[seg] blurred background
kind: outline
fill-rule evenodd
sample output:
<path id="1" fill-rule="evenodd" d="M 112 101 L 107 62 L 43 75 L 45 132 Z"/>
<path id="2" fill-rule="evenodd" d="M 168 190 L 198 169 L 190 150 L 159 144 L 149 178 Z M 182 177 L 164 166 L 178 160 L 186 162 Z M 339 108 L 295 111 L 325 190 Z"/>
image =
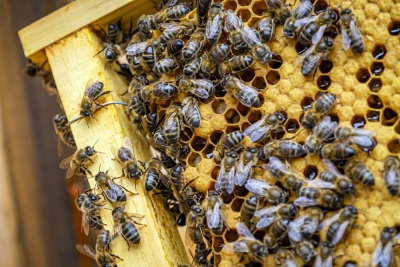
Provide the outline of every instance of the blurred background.
<path id="1" fill-rule="evenodd" d="M 94 260 L 79 255 L 75 248 L 76 243 L 88 243 L 94 245 L 94 237 L 87 238 L 80 230 L 81 214 L 74 205 L 74 197 L 87 186 L 81 176 L 65 180 L 65 171 L 58 168 L 61 160 L 75 152 L 65 147 L 61 159 L 57 155 L 56 135 L 53 128 L 52 117 L 61 111 L 54 99 L 43 90 L 41 78 L 31 78 L 24 75 L 22 70 L 28 62 L 24 55 L 18 36 L 17 31 L 70 2 L 66 0 L 0 0 L 0 16 L 3 20 L 0 24 L 0 176 L 0 249 L 0 266 L 15 267 L 25 266 L 36 267 L 47 267 L 96 266 Z"/>

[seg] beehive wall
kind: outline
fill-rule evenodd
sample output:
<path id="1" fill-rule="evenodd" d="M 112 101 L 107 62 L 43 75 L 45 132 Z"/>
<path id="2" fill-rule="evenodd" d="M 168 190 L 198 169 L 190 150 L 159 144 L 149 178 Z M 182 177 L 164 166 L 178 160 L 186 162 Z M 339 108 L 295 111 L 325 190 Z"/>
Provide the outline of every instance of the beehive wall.
<path id="1" fill-rule="evenodd" d="M 389 1 L 333 1 L 329 3 L 331 8 L 347 8 L 351 3 L 351 8 L 357 17 L 358 24 L 365 36 L 365 53 L 356 55 L 350 50 L 346 51 L 342 50 L 340 34 L 335 40 L 334 48 L 329 57 L 321 63 L 314 78 L 301 75 L 299 57 L 295 41 L 282 37 L 282 26 L 277 26 L 274 39 L 270 44 L 271 50 L 278 54 L 266 69 L 260 62 L 255 64 L 253 68 L 238 75 L 246 83 L 263 90 L 259 95 L 263 105 L 259 108 L 246 108 L 218 85 L 215 98 L 200 102 L 200 110 L 203 120 L 200 128 L 192 130 L 186 128 L 187 136 L 182 134 L 182 141 L 189 145 L 191 151 L 186 160 L 187 164 L 185 175 L 187 181 L 197 178 L 192 184 L 203 193 L 213 190 L 220 166 L 213 161 L 212 152 L 222 134 L 244 129 L 259 119 L 264 114 L 278 110 L 283 112 L 289 117 L 283 126 L 284 132 L 277 132 L 273 138 L 288 138 L 296 135 L 295 141 L 303 142 L 309 131 L 301 131 L 300 121 L 305 109 L 314 99 L 319 92 L 335 93 L 339 102 L 329 115 L 338 120 L 340 126 L 362 127 L 375 132 L 378 144 L 371 154 L 360 154 L 357 158 L 363 160 L 375 175 L 376 184 L 373 188 L 357 183 L 354 204 L 360 213 L 346 239 L 337 245 L 335 255 L 342 255 L 334 261 L 334 266 L 342 266 L 347 261 L 357 261 L 360 267 L 371 261 L 371 256 L 376 246 L 380 231 L 386 226 L 400 225 L 400 200 L 390 196 L 385 187 L 381 172 L 383 159 L 390 154 L 397 155 L 400 151 L 400 121 L 398 117 L 400 110 L 400 67 L 399 38 L 400 4 Z M 249 193 L 244 189 L 236 190 L 232 198 L 223 199 L 227 207 L 224 211 L 230 229 L 219 236 L 212 236 L 215 264 L 220 263 L 222 244 L 235 241 L 240 237 L 234 229 L 238 219 L 240 208 Z M 225 9 L 232 9 L 250 26 L 256 24 L 268 9 L 263 0 L 227 0 L 222 2 Z M 306 177 L 317 174 L 322 168 L 319 156 L 309 156 L 291 161 L 291 167 Z M 317 11 L 329 5 L 324 1 L 314 2 Z M 170 102 L 159 102 L 161 116 Z M 261 176 L 270 182 L 275 181 L 267 175 L 256 171 L 256 178 Z M 255 146 L 246 139 L 243 146 Z M 229 266 L 229 262 L 222 261 L 220 266 Z M 267 261 L 270 265 L 273 259 L 271 254 Z M 263 232 L 259 231 L 254 235 L 262 237 Z M 351 204 L 351 200 L 347 199 L 345 204 Z"/>

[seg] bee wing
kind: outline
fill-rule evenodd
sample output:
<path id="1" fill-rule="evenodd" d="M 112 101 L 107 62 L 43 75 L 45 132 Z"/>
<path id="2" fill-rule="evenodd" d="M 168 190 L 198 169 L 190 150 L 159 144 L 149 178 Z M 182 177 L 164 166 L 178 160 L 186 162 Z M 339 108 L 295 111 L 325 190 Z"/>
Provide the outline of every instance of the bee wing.
<path id="1" fill-rule="evenodd" d="M 224 178 L 225 173 L 225 169 L 224 164 L 221 164 L 221 167 L 219 171 L 215 186 L 215 189 L 218 191 L 220 191 L 222 184 L 221 186 L 222 181 Z"/>
<path id="2" fill-rule="evenodd" d="M 292 203 L 295 205 L 301 207 L 305 207 L 314 206 L 318 205 L 318 201 L 313 199 L 310 199 L 306 197 L 299 197 Z"/>
<path id="3" fill-rule="evenodd" d="M 76 169 L 77 169 L 78 165 L 75 165 L 72 169 L 71 167 L 67 169 L 66 176 L 67 179 L 71 178 L 75 173 Z"/>
<path id="4" fill-rule="evenodd" d="M 372 264 L 375 265 L 376 265 L 381 262 L 383 246 L 381 241 L 380 239 L 373 253 L 372 258 Z"/>
<path id="5" fill-rule="evenodd" d="M 124 147 L 128 148 L 131 152 L 133 158 L 134 156 L 134 151 L 132 143 L 129 137 L 125 137 L 123 141 L 123 143 Z"/>
<path id="6" fill-rule="evenodd" d="M 239 89 L 234 91 L 233 94 L 244 106 L 251 107 L 251 100 L 254 98 L 258 98 L 258 96 L 257 91 L 253 88 L 244 84 L 245 83 L 238 82 L 237 85 Z"/>
<path id="7" fill-rule="evenodd" d="M 205 99 L 209 98 L 209 94 L 204 88 L 200 88 L 190 87 L 190 92 L 194 94 L 195 95 L 200 98 Z"/>
<path id="8" fill-rule="evenodd" d="M 333 216 L 331 217 L 326 219 L 322 222 L 320 224 L 317 229 L 317 231 L 319 231 L 325 227 L 325 226 L 330 225 L 330 224 L 338 219 L 340 215 L 340 212 L 338 212 Z"/>
<path id="9" fill-rule="evenodd" d="M 66 158 L 60 162 L 59 167 L 62 169 L 66 169 L 70 167 L 70 163 L 73 158 L 75 154 L 72 155 Z"/>
<path id="10" fill-rule="evenodd" d="M 260 38 L 258 33 L 256 29 L 246 26 L 244 26 L 242 30 L 242 34 L 243 39 L 249 47 L 253 47 L 256 44 L 261 44 Z"/>
<path id="11" fill-rule="evenodd" d="M 134 56 L 140 54 L 142 54 L 147 46 L 148 46 L 147 42 L 141 42 L 137 43 L 134 43 L 130 45 L 126 48 L 126 51 L 128 56 Z"/>
<path id="12" fill-rule="evenodd" d="M 253 163 L 253 161 L 250 161 L 248 164 L 244 165 L 243 162 L 240 162 L 237 167 L 236 170 L 236 174 L 234 179 L 234 183 L 237 185 L 242 186 L 244 185 L 250 173 Z"/>
<path id="13" fill-rule="evenodd" d="M 314 179 L 316 180 L 307 181 L 308 185 L 309 186 L 311 187 L 322 188 L 335 189 L 335 185 L 332 183 L 324 181 L 319 179 Z"/>
<path id="14" fill-rule="evenodd" d="M 342 45 L 343 49 L 343 50 L 347 51 L 350 47 L 351 43 L 351 39 L 349 35 L 348 36 L 347 31 L 345 27 L 341 26 Z"/>
<path id="15" fill-rule="evenodd" d="M 254 216 L 259 218 L 263 216 L 269 216 L 274 215 L 274 213 L 278 210 L 280 206 L 270 206 L 272 207 L 268 207 L 261 209 L 257 210 L 254 215 Z"/>
<path id="16" fill-rule="evenodd" d="M 227 191 L 230 195 L 233 192 L 235 184 L 234 182 L 235 174 L 235 167 L 232 167 L 229 173 L 228 172 L 227 180 L 228 178 L 227 183 L 228 181 L 227 190 Z"/>
<path id="17" fill-rule="evenodd" d="M 371 137 L 367 136 L 353 136 L 349 139 L 355 144 L 362 147 L 370 147 L 374 146 L 375 142 Z"/>
<path id="18" fill-rule="evenodd" d="M 400 173 L 397 173 L 396 168 L 393 164 L 385 174 L 384 176 L 386 184 L 395 184 L 397 182 L 398 176 Z"/>
<path id="19" fill-rule="evenodd" d="M 259 221 L 257 222 L 256 227 L 260 229 L 262 228 L 266 228 L 267 227 L 277 220 L 277 217 L 275 216 L 263 216 L 265 217 L 261 217 Z"/>
<path id="20" fill-rule="evenodd" d="M 237 230 L 237 231 L 239 234 L 239 235 L 249 238 L 253 240 L 255 240 L 255 239 L 251 232 L 245 224 L 246 223 L 240 222 L 238 222 L 236 226 Z"/>
<path id="21" fill-rule="evenodd" d="M 322 38 L 324 33 L 327 26 L 328 25 L 324 25 L 320 27 L 317 32 L 313 35 L 312 40 L 312 44 L 316 45 L 321 39 Z"/>
<path id="22" fill-rule="evenodd" d="M 214 20 L 208 20 L 206 27 L 206 38 L 210 40 L 211 39 L 218 33 L 219 29 L 219 22 L 221 17 L 220 14 L 218 14 L 212 19 Z"/>
<path id="23" fill-rule="evenodd" d="M 89 233 L 89 214 L 87 212 L 83 212 L 82 215 L 81 230 L 83 229 L 84 233 L 85 233 L 87 237 Z"/>
<path id="24" fill-rule="evenodd" d="M 298 267 L 298 266 L 297 262 L 293 259 L 287 259 L 286 262 L 285 261 L 287 267 Z"/>
<path id="25" fill-rule="evenodd" d="M 324 260 L 320 266 L 323 267 L 332 267 L 333 259 L 333 258 L 334 257 L 330 256 Z"/>
<path id="26" fill-rule="evenodd" d="M 316 20 L 319 17 L 317 16 L 313 16 L 309 17 L 301 19 L 295 21 L 294 26 L 297 28 L 303 27 L 307 24 L 311 22 Z"/>
<path id="27" fill-rule="evenodd" d="M 326 168 L 328 170 L 339 176 L 343 176 L 337 169 L 335 165 L 328 159 L 322 159 L 322 161 Z"/>
<path id="28" fill-rule="evenodd" d="M 249 251 L 248 247 L 245 243 L 240 240 L 233 243 L 233 252 L 240 253 L 248 253 Z"/>
<path id="29" fill-rule="evenodd" d="M 352 37 L 356 39 L 358 38 L 362 38 L 359 30 L 356 24 L 356 21 L 352 19 L 350 23 L 350 27 L 351 35 L 354 36 Z"/>
<path id="30" fill-rule="evenodd" d="M 375 132 L 369 130 L 357 128 L 353 128 L 353 132 L 357 135 L 362 136 L 374 137 L 376 135 Z"/>
<path id="31" fill-rule="evenodd" d="M 343 222 L 340 226 L 331 242 L 334 246 L 335 245 L 340 241 L 344 234 L 346 230 L 348 225 L 349 225 L 350 221 L 345 221 L 347 222 Z"/>
<path id="32" fill-rule="evenodd" d="M 91 246 L 86 244 L 82 245 L 83 244 L 77 244 L 76 247 L 77 250 L 82 254 L 91 258 L 95 259 L 96 257 L 96 252 Z"/>
<path id="33" fill-rule="evenodd" d="M 209 80 L 205 79 L 193 79 L 192 81 L 195 85 L 196 83 L 197 88 L 190 87 L 192 88 L 191 92 L 197 96 L 201 98 L 207 98 L 209 97 L 209 93 L 207 90 L 207 88 L 213 87 L 213 83 Z"/>
<path id="34" fill-rule="evenodd" d="M 307 0 L 308 1 L 302 1 L 302 3 L 297 6 L 291 13 L 291 15 L 297 19 L 301 19 L 305 17 L 307 17 L 313 12 L 314 8 L 314 7 L 311 2 Z"/>
<path id="35" fill-rule="evenodd" d="M 270 185 L 264 181 L 253 179 L 249 179 L 245 185 L 245 188 L 251 192 L 258 195 L 265 195 L 266 191 L 266 189 L 270 188 Z"/>
<path id="36" fill-rule="evenodd" d="M 117 195 L 116 191 L 117 192 L 116 188 L 119 186 L 117 185 L 113 183 L 112 183 L 108 189 L 106 190 L 104 190 L 104 192 L 107 198 L 108 199 L 112 202 L 116 202 L 117 200 Z"/>
<path id="37" fill-rule="evenodd" d="M 111 145 L 110 150 L 114 156 L 116 160 L 118 160 L 120 163 L 120 160 L 118 156 L 118 150 L 121 148 L 114 145 Z"/>
<path id="38" fill-rule="evenodd" d="M 393 249 L 392 250 L 393 244 L 392 240 L 385 245 L 385 246 L 382 251 L 380 263 L 382 267 L 387 266 L 391 266 L 392 257 L 392 253 Z"/>
<path id="39" fill-rule="evenodd" d="M 210 229 L 215 228 L 220 224 L 221 217 L 220 214 L 220 203 L 216 203 L 213 209 L 208 209 L 207 212 L 207 224 Z"/>
<path id="40" fill-rule="evenodd" d="M 291 222 L 289 223 L 288 234 L 290 241 L 294 243 L 298 243 L 302 241 L 303 239 L 300 229 L 300 227 L 304 224 L 304 220 L 308 217 L 305 215 L 301 215 L 303 216 L 300 216 Z"/>
<path id="41" fill-rule="evenodd" d="M 61 138 L 59 134 L 57 134 L 57 153 L 59 157 L 61 157 L 63 149 L 62 143 L 61 142 Z"/>

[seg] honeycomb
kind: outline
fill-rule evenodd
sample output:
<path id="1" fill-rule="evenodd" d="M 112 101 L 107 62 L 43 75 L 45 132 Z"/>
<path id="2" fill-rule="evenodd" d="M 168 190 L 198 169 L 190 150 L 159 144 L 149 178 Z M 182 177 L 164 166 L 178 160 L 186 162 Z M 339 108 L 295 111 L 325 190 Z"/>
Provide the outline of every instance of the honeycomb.
<path id="1" fill-rule="evenodd" d="M 268 44 L 273 52 L 277 53 L 267 68 L 257 62 L 252 68 L 237 75 L 246 83 L 260 89 L 259 97 L 262 104 L 260 108 L 246 108 L 218 85 L 214 99 L 201 100 L 200 109 L 202 120 L 201 127 L 193 130 L 186 128 L 181 141 L 190 147 L 185 174 L 186 181 L 196 180 L 191 184 L 204 193 L 214 189 L 220 166 L 213 160 L 213 152 L 220 138 L 223 134 L 238 130 L 244 131 L 248 126 L 260 119 L 263 114 L 272 113 L 277 110 L 288 116 L 281 130 L 271 133 L 273 139 L 294 138 L 298 142 L 303 143 L 309 132 L 301 130 L 300 122 L 305 110 L 309 108 L 316 95 L 320 92 L 334 93 L 338 99 L 338 103 L 329 115 L 341 125 L 367 129 L 376 132 L 377 147 L 369 154 L 361 154 L 356 157 L 363 160 L 368 168 L 373 172 L 376 182 L 375 186 L 369 187 L 357 183 L 353 205 L 361 212 L 345 239 L 336 246 L 334 266 L 342 266 L 349 261 L 357 262 L 359 266 L 367 266 L 378 241 L 380 231 L 386 226 L 400 225 L 400 200 L 391 196 L 386 190 L 381 172 L 383 159 L 389 155 L 398 155 L 400 151 L 400 65 L 399 42 L 400 4 L 392 1 L 343 1 L 333 0 L 328 3 L 324 1 L 315 1 L 315 12 L 324 10 L 328 5 L 332 8 L 350 7 L 357 17 L 359 27 L 365 35 L 365 53 L 355 55 L 351 50 L 343 51 L 339 38 L 335 39 L 334 47 L 329 57 L 321 62 L 315 76 L 307 78 L 302 75 L 297 61 L 298 55 L 304 48 L 296 45 L 296 41 L 282 38 L 282 26 L 278 25 L 275 32 L 276 38 Z M 243 188 L 236 188 L 233 195 L 223 199 L 227 207 L 224 211 L 228 226 L 221 235 L 212 235 L 212 249 L 216 266 L 232 266 L 231 255 L 223 255 L 222 247 L 224 243 L 237 241 L 239 236 L 235 229 L 242 204 L 250 194 Z M 250 26 L 254 26 L 268 9 L 264 0 L 226 0 L 221 2 L 225 9 L 232 9 Z M 312 179 L 323 169 L 319 156 L 309 155 L 304 158 L 295 159 L 290 161 L 292 169 L 304 174 L 305 178 Z M 254 178 L 262 178 L 270 182 L 274 182 L 266 173 L 258 172 Z M 164 113 L 169 103 L 159 102 L 159 116 Z M 274 266 L 273 255 L 269 255 L 265 266 Z M 253 234 L 261 239 L 266 231 L 258 230 Z M 243 146 L 254 146 L 246 137 Z M 351 204 L 351 200 L 346 200 L 346 204 Z"/>

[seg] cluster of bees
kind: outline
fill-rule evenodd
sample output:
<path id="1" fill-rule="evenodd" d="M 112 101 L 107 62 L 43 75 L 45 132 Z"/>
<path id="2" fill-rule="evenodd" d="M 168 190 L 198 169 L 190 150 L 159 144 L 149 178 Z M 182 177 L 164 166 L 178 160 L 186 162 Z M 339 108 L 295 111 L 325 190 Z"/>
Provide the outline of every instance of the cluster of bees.
<path id="1" fill-rule="evenodd" d="M 292 10 L 279 0 L 265 0 L 269 10 L 258 23 L 251 27 L 232 11 L 211 0 L 178 3 L 172 0 L 162 4 L 159 11 L 152 15 L 142 15 L 137 22 L 137 28 L 126 33 L 122 31 L 120 23 L 108 25 L 105 31 L 106 42 L 101 53 L 109 64 L 119 65 L 118 73 L 128 78 L 129 85 L 121 101 L 101 103 L 100 98 L 108 93 L 101 81 L 89 81 L 80 104 L 80 115 L 70 121 L 62 114 L 54 116 L 54 127 L 61 141 L 72 148 L 76 147 L 69 125 L 84 118 L 88 124 L 96 111 L 108 105 L 124 105 L 128 115 L 147 139 L 153 151 L 153 159 L 147 163 L 136 160 L 130 139 L 125 137 L 123 145 L 110 148 L 121 165 L 122 173 L 121 178 L 143 180 L 146 191 L 157 191 L 164 195 L 166 209 L 176 214 L 178 226 L 187 226 L 187 238 L 196 245 L 192 262 L 197 266 L 216 266 L 211 248 L 212 236 L 221 234 L 227 228 L 224 199 L 239 188 L 244 188 L 251 193 L 242 205 L 236 228 L 240 237 L 237 241 L 224 244 L 222 251 L 240 256 L 231 266 L 257 266 L 264 263 L 269 254 L 274 254 L 276 266 L 332 266 L 335 259 L 335 246 L 342 240 L 349 228 L 353 226 L 359 212 L 354 206 L 344 204 L 352 201 L 356 187 L 374 186 L 376 178 L 363 162 L 353 158 L 362 153 L 370 153 L 376 146 L 373 131 L 341 126 L 329 114 L 336 103 L 336 94 L 320 93 L 302 118 L 301 125 L 309 133 L 304 143 L 293 141 L 296 137 L 279 140 L 271 140 L 271 133 L 278 130 L 288 118 L 279 111 L 266 115 L 242 131 L 235 131 L 222 135 L 213 153 L 214 160 L 220 167 L 214 190 L 210 190 L 206 195 L 196 190 L 184 177 L 185 167 L 184 161 L 191 149 L 181 141 L 185 126 L 192 129 L 201 127 L 202 116 L 199 107 L 213 97 L 217 90 L 225 90 L 246 108 L 257 108 L 261 106 L 260 89 L 248 85 L 235 75 L 257 65 L 264 67 L 273 60 L 275 54 L 267 45 L 274 37 L 276 25 L 282 24 L 285 38 L 294 39 L 307 50 L 301 56 L 301 71 L 304 76 L 315 74 L 320 61 L 328 56 L 333 47 L 339 23 L 343 49 L 359 53 L 364 52 L 364 41 L 355 16 L 349 8 L 339 11 L 329 8 L 316 14 L 311 0 L 301 0 Z M 87 166 L 93 163 L 96 153 L 95 145 L 78 149 L 74 154 L 61 162 L 60 167 L 67 169 L 67 179 L 77 174 L 95 178 L 96 187 L 76 196 L 76 206 L 82 213 L 82 228 L 86 235 L 90 230 L 101 230 L 94 249 L 88 245 L 77 245 L 77 249 L 82 253 L 96 259 L 98 266 L 115 266 L 120 257 L 112 253 L 110 245 L 120 234 L 128 244 L 140 244 L 140 236 L 135 224 L 142 224 L 133 218 L 142 216 L 125 211 L 126 194 L 136 194 L 114 182 L 108 173 L 100 170 L 94 177 Z M 389 267 L 394 259 L 392 247 L 400 236 L 400 230 L 395 227 L 385 227 L 373 255 L 372 265 Z M 289 159 L 318 154 L 325 167 L 317 179 L 309 180 L 290 168 Z M 384 161 L 383 179 L 391 196 L 398 196 L 400 188 L 400 159 L 389 155 Z M 41 67 L 31 62 L 26 69 L 28 74 L 42 76 L 49 93 L 59 98 L 54 85 L 50 86 L 52 76 Z M 112 233 L 105 229 L 99 212 L 107 202 L 111 204 L 114 227 Z M 255 178 L 255 172 L 269 172 L 276 184 Z M 159 102 L 173 100 L 162 116 L 158 109 Z M 267 233 L 260 239 L 252 234 L 261 228 Z M 356 266 L 356 263 L 348 262 L 345 266 Z M 195 20 L 188 19 L 194 12 Z"/>

